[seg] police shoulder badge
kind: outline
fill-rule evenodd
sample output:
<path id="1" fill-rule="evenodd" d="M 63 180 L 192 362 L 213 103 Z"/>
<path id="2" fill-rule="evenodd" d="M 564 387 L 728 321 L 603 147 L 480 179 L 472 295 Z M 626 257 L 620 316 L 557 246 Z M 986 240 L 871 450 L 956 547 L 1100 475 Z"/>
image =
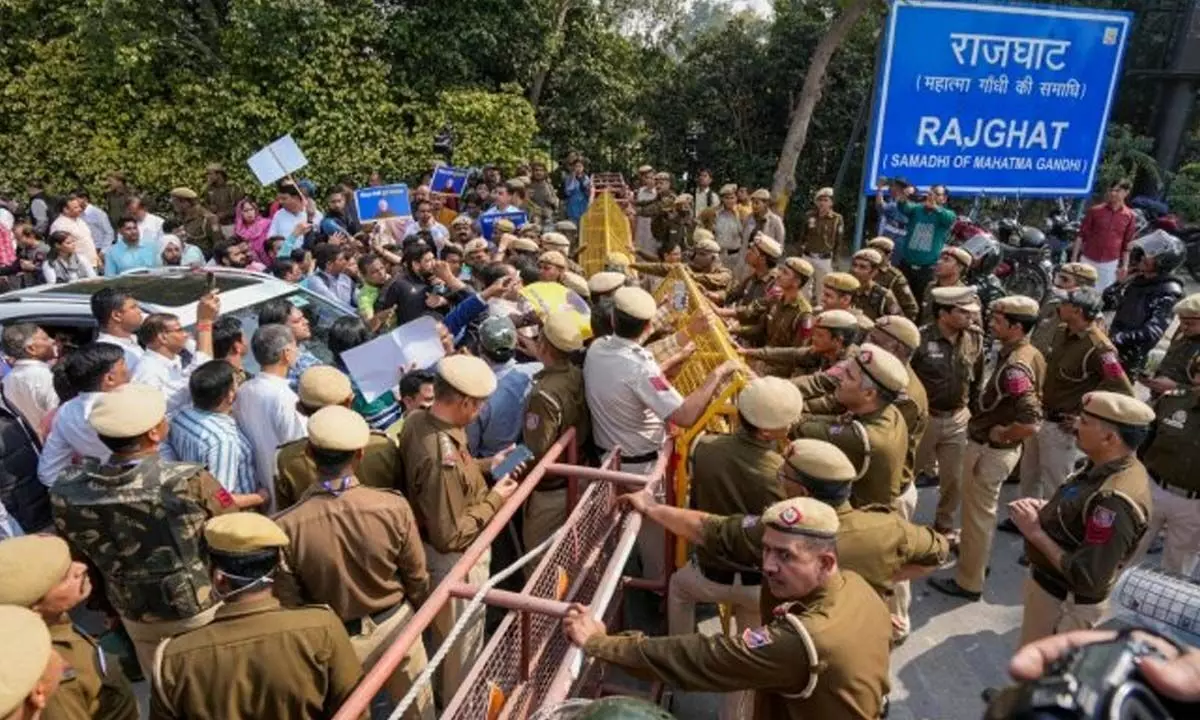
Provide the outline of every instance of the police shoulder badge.
<path id="1" fill-rule="evenodd" d="M 1017 397 L 1023 396 L 1033 388 L 1033 383 L 1028 373 L 1021 369 L 1017 368 L 1011 368 L 1006 370 L 1003 376 L 1003 385 L 1006 392 L 1010 395 Z"/>
<path id="2" fill-rule="evenodd" d="M 1100 360 L 1104 376 L 1111 379 L 1120 378 L 1125 374 L 1116 351 L 1108 351 L 1100 356 Z"/>
<path id="3" fill-rule="evenodd" d="M 766 627 L 748 628 L 743 631 L 742 636 L 742 640 L 747 649 L 756 649 L 764 647 L 773 643 L 769 629 Z"/>
<path id="4" fill-rule="evenodd" d="M 448 435 L 444 434 L 439 434 L 439 447 L 442 465 L 446 467 L 452 467 L 456 465 L 457 459 L 457 450 Z"/>
<path id="5" fill-rule="evenodd" d="M 756 515 L 745 515 L 741 522 L 741 527 L 744 529 L 749 529 L 758 525 L 760 517 Z"/>
<path id="6" fill-rule="evenodd" d="M 526 414 L 525 427 L 527 430 L 534 431 L 539 427 L 540 421 L 540 416 L 536 413 L 530 412 Z"/>
<path id="7" fill-rule="evenodd" d="M 663 375 L 657 375 L 650 378 L 650 383 L 653 388 L 659 392 L 667 392 L 671 387 L 669 382 Z"/>
<path id="8" fill-rule="evenodd" d="M 1102 506 L 1094 509 L 1088 519 L 1085 532 L 1085 544 L 1104 544 L 1113 536 L 1116 517 L 1116 511 Z"/>

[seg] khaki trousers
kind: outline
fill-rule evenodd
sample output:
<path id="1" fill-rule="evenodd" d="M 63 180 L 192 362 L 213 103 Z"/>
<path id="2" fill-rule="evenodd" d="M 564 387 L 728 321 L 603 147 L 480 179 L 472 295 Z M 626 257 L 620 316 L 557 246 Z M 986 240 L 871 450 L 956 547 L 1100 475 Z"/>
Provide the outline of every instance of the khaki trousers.
<path id="1" fill-rule="evenodd" d="M 1129 564 L 1134 566 L 1144 557 L 1155 538 L 1165 525 L 1165 540 L 1161 562 L 1161 568 L 1166 571 L 1187 575 L 1194 575 L 1196 559 L 1200 552 L 1200 499 L 1189 499 L 1151 482 L 1152 507 L 1148 527 L 1135 555 Z"/>
<path id="2" fill-rule="evenodd" d="M 458 635 L 455 644 L 446 656 L 440 669 L 441 675 L 440 684 L 442 704 L 448 704 L 464 680 L 474 660 L 482 653 L 486 618 L 485 608 L 481 605 L 471 620 Z M 435 619 L 433 626 L 435 649 L 440 647 L 466 609 L 469 599 L 456 599 L 449 601 Z M 435 587 L 445 579 L 452 568 L 462 557 L 462 553 L 440 553 L 427 543 L 423 543 L 431 579 L 431 587 Z M 486 583 L 490 575 L 491 554 L 489 550 L 484 552 L 468 572 L 465 582 L 478 587 Z"/>
<path id="3" fill-rule="evenodd" d="M 362 630 L 357 634 L 349 637 L 357 656 L 362 663 L 364 673 L 371 670 L 416 613 L 406 600 L 402 606 L 383 622 L 377 625 L 368 617 L 362 619 Z M 423 642 L 419 637 L 384 686 L 393 703 L 399 702 L 408 692 L 427 665 L 427 657 Z M 428 685 L 420 691 L 414 702 L 402 717 L 406 720 L 432 720 L 435 716 L 432 691 Z"/>
<path id="4" fill-rule="evenodd" d="M 894 582 L 892 595 L 888 599 L 889 610 L 899 626 L 893 626 L 893 635 L 897 640 L 909 635 L 910 627 L 911 586 L 910 581 Z M 918 501 L 918 495 L 915 485 L 910 483 L 907 489 L 901 494 L 896 504 L 897 510 L 901 517 L 910 522 L 915 513 Z"/>
<path id="5" fill-rule="evenodd" d="M 1002 484 L 1016 466 L 1020 455 L 1020 448 L 998 449 L 968 440 L 963 466 L 962 513 L 962 531 L 956 580 L 961 587 L 972 592 L 982 592 L 986 568 L 989 559 L 996 527 L 997 508 Z"/>
<path id="6" fill-rule="evenodd" d="M 643 521 L 639 530 L 637 545 L 642 567 L 642 578 L 654 580 L 663 578 L 666 570 L 665 559 L 665 530 L 656 523 Z M 637 474 L 645 475 L 652 471 L 658 460 L 642 463 L 622 463 L 621 471 Z M 665 483 L 671 480 L 665 477 L 655 495 L 659 503 L 665 500 Z"/>
<path id="7" fill-rule="evenodd" d="M 1074 435 L 1063 431 L 1058 423 L 1044 422 L 1037 433 L 1024 440 L 1020 469 L 1019 493 L 1021 497 L 1049 499 L 1072 473 L 1076 462 L 1082 455 L 1076 444 Z"/>
<path id="8" fill-rule="evenodd" d="M 939 480 L 939 496 L 935 516 L 935 527 L 943 532 L 956 528 L 955 517 L 961 502 L 963 462 L 967 441 L 967 427 L 970 417 L 969 411 L 964 408 L 951 415 L 941 416 L 930 415 L 928 427 L 918 446 L 915 462 L 917 470 L 928 470 L 936 466 Z"/>
<path id="9" fill-rule="evenodd" d="M 144 674 L 148 677 L 152 676 L 155 666 L 155 653 L 161 641 L 205 626 L 210 623 L 223 603 L 219 602 L 212 607 L 190 618 L 172 621 L 143 623 L 122 617 L 122 622 L 134 645 L 136 656 Z"/>
<path id="10" fill-rule="evenodd" d="M 819 294 L 821 290 L 823 278 L 827 275 L 833 272 L 833 258 L 822 258 L 807 254 L 803 257 L 813 265 L 814 274 L 810 281 L 806 283 L 802 291 L 807 299 L 815 306 L 819 304 Z"/>
<path id="11" fill-rule="evenodd" d="M 1091 605 L 1076 605 L 1069 595 L 1066 600 L 1060 600 L 1044 590 L 1031 576 L 1026 576 L 1023 588 L 1023 613 L 1020 646 L 1054 634 L 1095 627 L 1106 613 L 1108 605 L 1107 601 Z"/>
<path id="12" fill-rule="evenodd" d="M 557 490 L 535 490 L 527 500 L 524 506 L 524 517 L 522 535 L 524 551 L 528 552 L 542 543 L 566 522 L 567 488 Z M 529 572 L 536 568 L 537 562 L 527 566 Z"/>

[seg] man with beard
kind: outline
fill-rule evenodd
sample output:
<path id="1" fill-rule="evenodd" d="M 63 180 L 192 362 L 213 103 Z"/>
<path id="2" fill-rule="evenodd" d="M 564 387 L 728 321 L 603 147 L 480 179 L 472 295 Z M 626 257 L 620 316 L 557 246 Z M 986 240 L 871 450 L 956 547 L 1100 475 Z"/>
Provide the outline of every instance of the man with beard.
<path id="1" fill-rule="evenodd" d="M 402 269 L 400 274 L 385 288 L 375 306 L 376 312 L 396 307 L 396 325 L 402 325 L 424 314 L 427 310 L 426 298 L 430 291 L 430 284 L 435 260 L 433 251 L 423 243 L 412 243 L 405 248 L 402 257 Z"/>

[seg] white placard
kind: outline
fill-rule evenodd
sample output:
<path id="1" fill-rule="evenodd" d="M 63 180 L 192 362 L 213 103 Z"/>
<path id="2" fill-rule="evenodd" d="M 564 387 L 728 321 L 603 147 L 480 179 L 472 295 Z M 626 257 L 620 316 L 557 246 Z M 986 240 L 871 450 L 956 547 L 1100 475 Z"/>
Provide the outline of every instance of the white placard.
<path id="1" fill-rule="evenodd" d="M 401 368 L 414 364 L 416 368 L 428 368 L 445 356 L 438 330 L 438 319 L 424 315 L 364 344 L 341 353 L 341 358 L 367 402 L 371 402 L 397 385 Z"/>
<path id="2" fill-rule="evenodd" d="M 248 159 L 248 165 L 262 185 L 269 185 L 306 166 L 308 161 L 295 141 L 290 134 L 279 138 L 256 153 Z"/>

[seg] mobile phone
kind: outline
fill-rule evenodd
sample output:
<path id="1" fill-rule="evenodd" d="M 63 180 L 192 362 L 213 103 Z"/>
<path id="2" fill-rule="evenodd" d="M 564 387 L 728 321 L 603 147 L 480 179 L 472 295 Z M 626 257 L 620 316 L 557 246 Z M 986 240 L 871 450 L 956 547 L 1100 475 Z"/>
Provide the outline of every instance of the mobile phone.
<path id="1" fill-rule="evenodd" d="M 533 454 L 527 446 L 522 444 L 515 447 L 504 459 L 498 466 L 492 468 L 491 475 L 497 481 L 510 474 L 521 464 L 533 458 Z"/>
<path id="2" fill-rule="evenodd" d="M 215 291 L 217 286 L 216 277 L 213 272 L 206 272 L 206 292 L 211 293 Z"/>

